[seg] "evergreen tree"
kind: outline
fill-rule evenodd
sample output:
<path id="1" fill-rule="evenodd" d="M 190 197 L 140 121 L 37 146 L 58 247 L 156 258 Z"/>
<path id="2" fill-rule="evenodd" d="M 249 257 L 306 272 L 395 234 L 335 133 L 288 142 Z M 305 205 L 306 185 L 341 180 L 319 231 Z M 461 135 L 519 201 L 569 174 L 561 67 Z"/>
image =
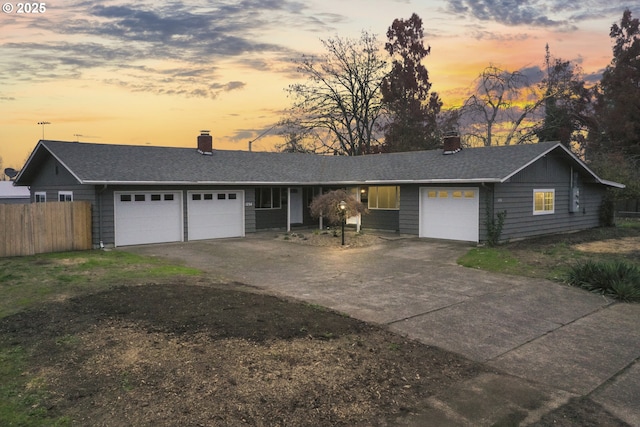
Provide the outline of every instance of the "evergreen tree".
<path id="1" fill-rule="evenodd" d="M 443 103 L 436 92 L 430 93 L 431 85 L 427 69 L 421 62 L 430 52 L 430 47 L 424 46 L 424 34 L 421 18 L 415 13 L 407 20 L 395 19 L 387 32 L 388 41 L 384 47 L 393 59 L 391 71 L 383 80 L 381 89 L 383 104 L 390 120 L 383 126 L 385 135 L 384 150 L 391 152 L 421 150 L 435 148 L 441 143 L 436 120 Z"/>
<path id="2" fill-rule="evenodd" d="M 619 25 L 615 23 L 611 26 L 610 37 L 614 39 L 613 56 L 611 64 L 605 69 L 600 85 L 596 108 L 598 122 L 596 127 L 590 135 L 590 144 L 589 151 L 594 154 L 601 152 L 619 152 L 636 162 L 640 162 L 640 22 L 637 18 L 633 19 L 630 10 L 625 10 Z"/>

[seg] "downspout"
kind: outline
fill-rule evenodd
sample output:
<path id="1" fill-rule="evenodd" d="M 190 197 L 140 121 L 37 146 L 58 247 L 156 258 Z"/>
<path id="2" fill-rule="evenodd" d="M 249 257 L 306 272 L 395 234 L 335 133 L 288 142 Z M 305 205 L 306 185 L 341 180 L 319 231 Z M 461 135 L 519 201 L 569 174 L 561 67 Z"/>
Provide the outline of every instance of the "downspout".
<path id="1" fill-rule="evenodd" d="M 104 249 L 103 234 L 103 223 L 102 200 L 102 196 L 103 192 L 107 189 L 107 185 L 105 184 L 104 183 L 102 189 L 97 192 L 98 198 L 99 222 L 98 227 L 99 241 L 99 245 L 100 249 Z"/>

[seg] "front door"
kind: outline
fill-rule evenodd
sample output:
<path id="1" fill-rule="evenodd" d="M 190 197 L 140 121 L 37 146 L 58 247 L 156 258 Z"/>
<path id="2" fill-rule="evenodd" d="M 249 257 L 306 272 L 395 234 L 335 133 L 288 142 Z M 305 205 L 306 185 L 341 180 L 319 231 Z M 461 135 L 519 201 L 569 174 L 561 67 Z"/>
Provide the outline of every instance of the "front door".
<path id="1" fill-rule="evenodd" d="M 301 187 L 289 188 L 289 199 L 290 221 L 291 224 L 303 224 L 303 192 Z"/>

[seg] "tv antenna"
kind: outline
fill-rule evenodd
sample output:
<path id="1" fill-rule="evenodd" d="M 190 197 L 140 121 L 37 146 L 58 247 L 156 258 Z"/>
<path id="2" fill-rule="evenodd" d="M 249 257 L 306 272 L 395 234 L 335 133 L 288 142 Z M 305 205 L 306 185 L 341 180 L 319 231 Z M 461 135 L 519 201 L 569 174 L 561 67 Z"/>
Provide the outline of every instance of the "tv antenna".
<path id="1" fill-rule="evenodd" d="M 47 125 L 51 124 L 50 122 L 46 121 L 41 121 L 36 124 L 43 126 L 42 127 L 42 138 L 44 141 L 44 126 Z"/>

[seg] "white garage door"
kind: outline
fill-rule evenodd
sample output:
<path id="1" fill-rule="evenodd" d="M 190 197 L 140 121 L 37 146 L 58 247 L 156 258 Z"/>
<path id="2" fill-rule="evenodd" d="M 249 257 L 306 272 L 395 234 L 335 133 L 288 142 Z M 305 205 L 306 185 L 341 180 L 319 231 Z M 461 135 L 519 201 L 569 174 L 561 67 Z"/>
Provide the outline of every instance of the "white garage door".
<path id="1" fill-rule="evenodd" d="M 188 240 L 195 240 L 230 237 L 244 237 L 244 192 L 239 191 L 205 191 L 188 193 Z"/>
<path id="2" fill-rule="evenodd" d="M 169 192 L 157 191 L 155 192 L 115 192 L 115 245 L 119 246 L 154 243 L 183 241 L 182 202 L 181 192 Z"/>
<path id="3" fill-rule="evenodd" d="M 477 242 L 479 238 L 479 188 L 446 188 L 421 188 L 420 225 L 420 237 L 424 237 Z"/>

